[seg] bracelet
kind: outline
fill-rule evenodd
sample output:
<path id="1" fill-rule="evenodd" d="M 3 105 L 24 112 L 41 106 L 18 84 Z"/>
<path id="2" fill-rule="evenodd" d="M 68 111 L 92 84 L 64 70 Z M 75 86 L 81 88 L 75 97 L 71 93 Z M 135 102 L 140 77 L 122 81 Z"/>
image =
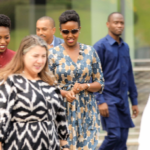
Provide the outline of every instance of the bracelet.
<path id="1" fill-rule="evenodd" d="M 61 150 L 65 149 L 63 148 L 68 148 L 69 149 L 70 148 L 69 145 L 66 144 L 66 145 L 61 146 Z"/>
<path id="2" fill-rule="evenodd" d="M 87 91 L 90 87 L 90 84 L 88 83 L 87 82 L 88 88 L 86 89 Z"/>

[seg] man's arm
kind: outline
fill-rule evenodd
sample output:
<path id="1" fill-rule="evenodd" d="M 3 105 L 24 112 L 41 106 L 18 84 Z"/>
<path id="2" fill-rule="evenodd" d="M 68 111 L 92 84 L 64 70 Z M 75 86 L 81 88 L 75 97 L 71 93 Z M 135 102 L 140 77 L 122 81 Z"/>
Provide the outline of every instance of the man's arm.
<path id="1" fill-rule="evenodd" d="M 101 94 L 98 92 L 96 92 L 95 95 L 96 100 L 98 105 L 99 111 L 101 115 L 101 116 L 105 117 L 109 117 L 108 105 L 107 104 L 103 96 L 103 94 Z M 93 47 L 94 47 L 97 52 L 98 56 L 99 56 L 102 67 L 103 70 L 104 62 L 104 48 L 100 42 L 98 41 L 99 42 L 95 43 Z"/>
<path id="2" fill-rule="evenodd" d="M 133 112 L 132 116 L 133 118 L 137 117 L 139 112 L 138 108 L 137 104 L 138 105 L 137 97 L 138 95 L 136 86 L 134 80 L 133 70 L 132 67 L 131 60 L 129 57 L 129 64 L 128 79 L 128 83 L 129 83 L 128 87 L 129 95 L 132 105 L 132 114 Z"/>

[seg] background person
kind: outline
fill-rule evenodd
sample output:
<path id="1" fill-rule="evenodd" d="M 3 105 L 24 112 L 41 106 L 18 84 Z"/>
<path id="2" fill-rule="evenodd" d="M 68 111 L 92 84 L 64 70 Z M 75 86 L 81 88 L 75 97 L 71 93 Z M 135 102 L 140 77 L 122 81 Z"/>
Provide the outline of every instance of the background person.
<path id="1" fill-rule="evenodd" d="M 149 140 L 150 130 L 150 122 L 149 118 L 150 110 L 150 94 L 145 108 L 142 116 L 141 125 L 140 129 L 139 140 L 138 139 L 139 143 L 139 147 L 138 150 L 149 150 L 150 148 Z"/>
<path id="2" fill-rule="evenodd" d="M 136 86 L 134 82 L 134 78 L 132 68 L 129 52 L 129 47 L 120 37 L 123 31 L 124 27 L 124 20 L 123 15 L 117 12 L 113 12 L 115 13 L 110 14 L 108 18 L 107 24 L 108 30 L 108 35 L 94 44 L 94 48 L 95 48 L 99 56 L 101 61 L 104 74 L 105 84 L 105 88 L 102 94 L 96 94 L 96 98 L 98 102 L 99 106 L 100 113 L 102 117 L 101 122 L 102 120 L 103 129 L 107 131 L 107 135 L 105 139 L 99 149 L 100 150 L 127 150 L 126 144 L 128 133 L 130 127 L 134 127 L 131 117 L 129 108 L 128 97 L 128 93 L 129 91 L 129 96 L 131 100 L 132 105 L 133 117 L 137 117 L 139 111 L 137 105 L 138 104 L 137 99 L 137 91 Z"/>
<path id="3" fill-rule="evenodd" d="M 9 17 L 3 14 L 0 14 L 0 69 L 4 67 L 7 63 L 11 61 L 11 60 L 15 54 L 15 52 L 7 48 L 8 45 L 10 41 L 10 33 L 11 25 L 11 21 Z"/>
<path id="4" fill-rule="evenodd" d="M 51 17 L 45 16 L 43 17 L 42 17 L 37 20 L 36 27 L 36 34 L 42 38 L 47 42 L 48 46 L 49 49 L 58 45 L 59 45 L 64 42 L 63 39 L 59 38 L 54 36 L 56 29 L 54 20 Z"/>
<path id="5" fill-rule="evenodd" d="M 99 127 L 99 122 L 100 122 L 97 111 L 98 110 L 95 98 L 93 93 L 98 91 L 101 93 L 103 89 L 104 84 L 103 73 L 102 73 L 100 61 L 94 48 L 88 45 L 77 43 L 81 27 L 80 26 L 80 19 L 78 14 L 73 10 L 67 10 L 59 16 L 60 27 L 60 31 L 64 39 L 64 43 L 56 47 L 51 49 L 49 57 L 49 68 L 55 75 L 59 85 L 62 88 L 61 93 L 65 99 L 65 104 L 69 127 L 69 132 L 70 134 L 68 139 L 71 150 L 84 149 L 88 150 L 90 149 L 94 150 L 98 143 L 98 137 L 97 135 Z M 92 75 L 93 83 L 89 82 Z"/>
<path id="6" fill-rule="evenodd" d="M 63 100 L 59 89 L 53 86 L 53 81 L 49 75 L 48 62 L 47 58 L 48 56 L 48 51 L 46 42 L 42 39 L 36 35 L 32 35 L 24 38 L 21 43 L 19 49 L 16 54 L 11 63 L 1 70 L 0 75 L 0 141 L 2 145 L 0 149 L 6 150 L 10 149 L 21 150 L 60 150 L 60 143 L 63 150 L 69 150 L 67 145 L 68 131 L 65 112 L 65 109 L 63 105 Z"/>

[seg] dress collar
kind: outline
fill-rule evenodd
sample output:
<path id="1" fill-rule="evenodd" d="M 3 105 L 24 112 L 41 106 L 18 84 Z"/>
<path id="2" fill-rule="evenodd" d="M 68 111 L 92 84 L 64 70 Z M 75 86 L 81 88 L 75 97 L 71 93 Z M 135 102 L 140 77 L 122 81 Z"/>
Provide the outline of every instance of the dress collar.
<path id="1" fill-rule="evenodd" d="M 6 47 L 6 50 L 4 52 L 0 53 L 0 55 L 5 55 L 7 53 L 8 49 Z"/>

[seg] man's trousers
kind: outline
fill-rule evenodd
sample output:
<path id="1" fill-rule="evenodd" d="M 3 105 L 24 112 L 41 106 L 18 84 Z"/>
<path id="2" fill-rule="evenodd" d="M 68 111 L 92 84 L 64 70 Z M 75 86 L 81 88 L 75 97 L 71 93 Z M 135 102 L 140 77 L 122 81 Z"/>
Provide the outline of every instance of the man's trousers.
<path id="1" fill-rule="evenodd" d="M 108 128 L 107 131 L 107 135 L 104 140 L 101 146 L 100 146 L 99 150 L 127 150 L 127 148 L 126 144 L 128 136 L 129 128 Z"/>

